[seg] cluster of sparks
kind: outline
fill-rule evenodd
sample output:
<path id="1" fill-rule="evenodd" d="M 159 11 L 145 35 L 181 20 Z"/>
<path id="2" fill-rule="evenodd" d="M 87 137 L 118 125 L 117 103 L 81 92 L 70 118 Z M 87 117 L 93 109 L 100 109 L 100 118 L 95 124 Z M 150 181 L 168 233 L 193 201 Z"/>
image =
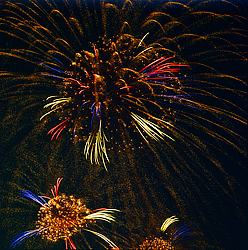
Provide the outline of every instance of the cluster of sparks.
<path id="1" fill-rule="evenodd" d="M 78 128 L 86 130 L 87 119 L 89 121 L 91 129 L 87 136 L 84 151 L 86 158 L 90 160 L 92 164 L 103 164 L 107 171 L 106 163 L 110 161 L 107 152 L 107 145 L 108 139 L 106 135 L 109 108 L 114 110 L 117 117 L 121 110 L 122 114 L 117 120 L 126 127 L 127 123 L 132 124 L 134 130 L 136 129 L 145 142 L 149 143 L 148 137 L 157 141 L 166 139 L 175 140 L 170 135 L 173 124 L 169 121 L 162 119 L 150 111 L 154 108 L 166 113 L 162 106 L 167 102 L 177 102 L 178 99 L 185 102 L 187 106 L 195 107 L 190 104 L 190 97 L 180 93 L 179 88 L 174 85 L 180 80 L 175 74 L 179 72 L 181 67 L 190 67 L 187 65 L 171 62 L 176 58 L 163 56 L 159 57 L 159 53 L 152 47 L 143 46 L 140 53 L 141 45 L 145 37 L 140 40 L 134 38 L 128 35 L 123 35 L 115 41 L 102 39 L 102 47 L 93 45 L 94 53 L 87 51 L 83 51 L 75 54 L 75 61 L 71 63 L 72 70 L 63 71 L 57 68 L 49 66 L 49 63 L 39 63 L 47 68 L 54 73 L 43 73 L 40 75 L 52 78 L 57 81 L 64 88 L 61 92 L 61 96 L 49 96 L 46 100 L 50 102 L 43 107 L 49 110 L 40 118 L 41 120 L 55 112 L 59 113 L 62 121 L 48 132 L 51 136 L 51 140 L 58 139 L 62 132 L 68 127 L 72 127 L 73 133 L 73 139 L 76 143 L 78 136 Z M 153 55 L 154 53 L 158 58 L 147 64 L 149 56 Z M 134 62 L 139 64 L 141 69 L 138 70 L 135 66 L 131 67 Z M 163 128 L 167 129 L 169 133 L 165 133 Z M 58 66 L 63 67 L 60 61 Z M 91 119 L 87 118 L 91 115 Z"/>
<path id="2" fill-rule="evenodd" d="M 41 235 L 42 238 L 50 241 L 55 242 L 61 239 L 65 241 L 66 249 L 77 249 L 72 239 L 73 235 L 84 230 L 90 232 L 104 240 L 107 244 L 113 248 L 119 249 L 114 243 L 105 236 L 95 231 L 89 229 L 90 225 L 96 223 L 98 219 L 110 223 L 116 220 L 112 213 L 119 211 L 115 209 L 108 209 L 102 208 L 91 211 L 82 203 L 81 199 L 77 199 L 72 196 L 60 195 L 58 193 L 59 185 L 63 178 L 58 178 L 57 183 L 51 191 L 53 196 L 53 198 L 45 196 L 36 196 L 30 191 L 21 191 L 22 196 L 29 198 L 41 205 L 38 215 L 38 219 L 36 223 L 36 229 L 23 232 L 19 234 L 14 238 L 10 248 L 14 248 L 33 235 Z M 48 201 L 44 200 L 48 198 Z"/>
<path id="3" fill-rule="evenodd" d="M 160 238 L 156 237 L 152 237 L 150 238 L 145 240 L 142 245 L 139 246 L 139 250 L 169 250 L 173 250 L 175 249 L 171 241 L 167 240 L 164 240 L 161 236 Z"/>

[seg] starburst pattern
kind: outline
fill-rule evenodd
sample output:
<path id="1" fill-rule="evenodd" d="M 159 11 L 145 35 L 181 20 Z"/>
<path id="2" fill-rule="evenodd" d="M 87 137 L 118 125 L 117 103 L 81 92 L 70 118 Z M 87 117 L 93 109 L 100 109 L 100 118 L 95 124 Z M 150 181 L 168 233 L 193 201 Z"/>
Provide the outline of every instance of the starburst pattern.
<path id="1" fill-rule="evenodd" d="M 83 30 L 78 21 L 73 16 L 68 19 L 56 9 L 52 10 L 47 20 L 52 26 L 49 31 L 47 24 L 43 24 L 32 16 L 39 15 L 40 11 L 44 11 L 34 0 L 33 4 L 38 7 L 37 11 L 28 9 L 21 11 L 21 15 L 32 19 L 31 24 L 12 13 L 4 19 L 5 25 L 13 27 L 13 31 L 2 30 L 2 32 L 16 38 L 20 39 L 29 46 L 28 50 L 23 48 L 1 53 L 3 55 L 24 60 L 37 66 L 36 72 L 30 77 L 23 78 L 31 81 L 31 85 L 37 84 L 41 86 L 54 85 L 55 89 L 52 95 L 46 96 L 47 104 L 43 105 L 45 110 L 39 119 L 43 121 L 52 118 L 61 121 L 47 132 L 52 138 L 58 140 L 66 130 L 70 130 L 75 143 L 81 140 L 85 141 L 84 152 L 87 159 L 93 164 L 103 164 L 107 170 L 106 163 L 110 161 L 108 152 L 113 144 L 125 149 L 129 145 L 124 138 L 130 136 L 134 130 L 149 144 L 149 138 L 156 140 L 166 140 L 166 144 L 173 145 L 172 141 L 178 140 L 183 137 L 187 141 L 191 141 L 192 146 L 199 148 L 198 139 L 189 138 L 192 132 L 187 131 L 184 127 L 193 125 L 197 131 L 226 142 L 241 150 L 238 145 L 205 124 L 209 123 L 218 130 L 222 129 L 230 135 L 238 136 L 238 134 L 226 127 L 218 121 L 208 119 L 203 115 L 203 111 L 233 119 L 245 125 L 245 120 L 238 114 L 204 102 L 205 98 L 214 98 L 213 94 L 201 85 L 214 85 L 207 80 L 191 75 L 185 77 L 187 73 L 193 73 L 193 71 L 183 69 L 197 64 L 189 61 L 188 64 L 182 62 L 177 52 L 169 49 L 168 44 L 162 42 L 161 34 L 153 43 L 149 42 L 154 35 L 151 29 L 155 23 L 162 29 L 157 32 L 165 31 L 166 24 L 159 23 L 156 17 L 164 14 L 157 12 L 152 13 L 141 26 L 141 30 L 148 30 L 143 37 L 138 38 L 128 33 L 124 33 L 125 22 L 121 32 L 113 37 L 102 36 L 96 43 L 89 41 L 87 45 L 90 49 L 86 50 L 84 45 L 85 41 L 80 42 Z M 51 31 L 59 28 L 55 18 L 62 18 L 66 24 L 67 31 L 73 36 L 74 44 L 69 44 L 68 39 L 59 33 Z M 203 72 L 210 69 L 208 65 L 203 65 L 205 71 L 201 72 L 208 80 L 213 74 Z M 6 6 L 16 11 L 20 11 L 18 4 L 7 3 Z M 215 74 L 218 78 L 229 77 L 223 74 Z M 106 4 L 105 8 L 112 8 L 112 5 Z M 32 41 L 25 39 L 28 34 Z M 242 58 L 242 53 L 234 52 Z M 2 72 L 2 76 L 6 77 L 6 72 Z M 230 101 L 222 99 L 222 103 Z M 14 76 L 14 80 L 21 80 Z M 185 72 L 180 76 L 180 71 Z M 121 140 L 126 142 L 119 144 Z M 182 37 L 178 35 L 178 40 Z"/>
<path id="2" fill-rule="evenodd" d="M 161 57 L 140 70 L 139 72 L 133 67 L 124 66 L 129 58 L 128 54 L 135 54 L 135 48 L 141 47 L 141 43 L 144 39 L 138 40 L 133 38 L 129 35 L 123 35 L 118 38 L 116 42 L 103 40 L 102 48 L 97 49 L 94 45 L 94 54 L 83 50 L 84 56 L 77 52 L 75 62 L 71 63 L 77 67 L 71 72 L 63 73 L 69 76 L 61 78 L 57 75 L 53 75 L 46 73 L 41 74 L 49 77 L 64 80 L 58 84 L 67 89 L 63 91 L 64 97 L 51 96 L 46 99 L 52 99 L 52 101 L 43 107 L 51 109 L 40 118 L 42 119 L 56 111 L 60 114 L 63 121 L 50 130 L 47 134 L 52 134 L 51 140 L 57 139 L 63 130 L 70 124 L 73 128 L 73 138 L 75 143 L 77 135 L 77 128 L 88 122 L 89 112 L 89 106 L 91 113 L 91 130 L 85 144 L 84 154 L 89 158 L 92 164 L 98 164 L 103 163 L 107 170 L 105 162 L 109 160 L 107 153 L 106 143 L 108 140 L 104 131 L 112 125 L 107 126 L 108 116 L 109 110 L 114 113 L 121 124 L 133 124 L 144 140 L 148 143 L 147 136 L 156 140 L 162 140 L 165 138 L 174 139 L 162 131 L 161 125 L 170 130 L 173 126 L 170 122 L 156 117 L 156 113 L 150 110 L 157 109 L 164 110 L 164 115 L 166 115 L 166 110 L 162 107 L 160 103 L 175 99 L 185 100 L 185 103 L 191 103 L 190 98 L 176 92 L 180 92 L 178 87 L 172 86 L 177 78 L 173 74 L 179 71 L 179 67 L 188 66 L 170 62 L 166 62 L 174 58 L 169 58 Z M 149 62 L 149 57 L 154 58 L 160 49 L 155 49 L 150 46 L 139 53 L 127 63 L 131 64 L 137 61 L 141 61 L 141 66 L 147 59 Z M 123 49 L 123 44 L 125 40 L 127 50 Z M 175 92 L 174 94 L 166 94 L 169 91 Z M 62 72 L 62 70 L 52 69 L 57 72 Z M 142 114 L 142 117 L 136 113 Z M 154 122 L 147 120 L 152 119 Z"/>
<path id="3" fill-rule="evenodd" d="M 110 223 L 116 220 L 112 213 L 119 211 L 115 209 L 104 209 L 104 208 L 91 211 L 82 203 L 81 199 L 76 199 L 72 196 L 60 195 L 58 193 L 59 186 L 63 178 L 58 178 L 57 183 L 51 191 L 53 196 L 53 199 L 45 196 L 36 196 L 30 190 L 21 191 L 21 195 L 31 199 L 41 205 L 41 207 L 38 213 L 38 219 L 36 223 L 36 229 L 23 232 L 14 237 L 13 241 L 10 248 L 13 248 L 17 246 L 27 239 L 34 235 L 41 235 L 42 239 L 45 239 L 49 241 L 55 242 L 62 238 L 65 242 L 66 248 L 77 249 L 73 242 L 72 237 L 74 234 L 85 230 L 94 234 L 101 238 L 112 247 L 117 247 L 110 239 L 96 231 L 88 229 L 92 223 L 93 224 L 99 220 Z M 44 200 L 48 198 L 48 202 Z"/>

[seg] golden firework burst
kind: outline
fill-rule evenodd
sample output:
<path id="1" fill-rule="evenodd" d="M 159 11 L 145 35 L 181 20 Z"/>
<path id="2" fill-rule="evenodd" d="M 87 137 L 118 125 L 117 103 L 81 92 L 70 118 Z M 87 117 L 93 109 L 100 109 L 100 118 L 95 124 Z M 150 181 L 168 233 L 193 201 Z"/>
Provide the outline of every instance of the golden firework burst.
<path id="1" fill-rule="evenodd" d="M 62 238 L 65 241 L 66 249 L 77 249 L 71 237 L 76 233 L 82 232 L 83 229 L 101 238 L 112 247 L 117 247 L 114 243 L 105 236 L 93 230 L 90 230 L 90 226 L 98 220 L 109 222 L 109 223 L 115 221 L 115 217 L 111 214 L 120 210 L 102 208 L 91 211 L 83 204 L 81 199 L 77 199 L 72 196 L 58 195 L 59 185 L 63 178 L 58 178 L 57 183 L 51 191 L 54 197 L 52 198 L 45 196 L 36 196 L 30 191 L 21 191 L 22 196 L 33 200 L 41 205 L 41 207 L 38 213 L 38 219 L 36 223 L 36 229 L 23 232 L 14 237 L 13 241 L 10 248 L 13 248 L 20 244 L 25 240 L 34 235 L 41 235 L 42 239 L 45 239 L 49 241 L 55 242 Z M 44 199 L 49 199 L 48 202 Z"/>

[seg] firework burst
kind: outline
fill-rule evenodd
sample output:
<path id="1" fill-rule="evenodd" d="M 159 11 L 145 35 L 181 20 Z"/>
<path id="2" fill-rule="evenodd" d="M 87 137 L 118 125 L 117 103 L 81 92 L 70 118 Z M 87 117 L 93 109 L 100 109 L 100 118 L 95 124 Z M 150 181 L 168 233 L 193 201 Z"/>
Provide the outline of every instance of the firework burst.
<path id="1" fill-rule="evenodd" d="M 140 40 L 125 34 L 117 38 L 115 42 L 110 39 L 103 38 L 100 44 L 93 45 L 94 53 L 87 51 L 76 53 L 75 61 L 70 64 L 74 67 L 69 71 L 63 71 L 60 69 L 52 68 L 53 71 L 61 73 L 64 77 L 48 73 L 42 73 L 42 75 L 55 79 L 61 79 L 58 83 L 62 88 L 60 96 L 50 96 L 46 99 L 51 101 L 43 107 L 50 110 L 41 117 L 41 120 L 56 111 L 59 114 L 62 121 L 48 132 L 51 136 L 51 140 L 58 138 L 65 128 L 71 127 L 73 131 L 73 139 L 75 143 L 79 136 L 78 129 L 84 130 L 89 124 L 91 129 L 86 140 L 84 152 L 86 158 L 89 158 L 92 164 L 99 164 L 103 163 L 106 169 L 106 162 L 109 161 L 106 144 L 108 140 L 106 134 L 107 133 L 112 141 L 116 141 L 111 133 L 112 123 L 119 124 L 119 132 L 124 131 L 123 126 L 136 128 L 139 133 L 148 144 L 147 136 L 157 141 L 166 139 L 175 140 L 170 136 L 162 131 L 162 127 L 166 128 L 170 134 L 173 126 L 169 118 L 165 119 L 158 116 L 156 111 L 160 111 L 164 116 L 169 117 L 168 111 L 161 104 L 183 101 L 185 105 L 192 105 L 190 97 L 180 92 L 180 83 L 178 79 L 174 74 L 178 72 L 180 68 L 187 65 L 171 62 L 169 62 L 175 58 L 162 56 L 163 49 L 150 46 L 141 46 L 144 37 Z M 109 119 L 115 116 L 115 121 Z"/>
<path id="2" fill-rule="evenodd" d="M 150 249 L 153 250 L 172 250 L 176 249 L 176 245 L 179 241 L 184 239 L 188 236 L 193 235 L 193 229 L 188 227 L 188 225 L 184 225 L 180 227 L 173 232 L 168 233 L 166 232 L 169 226 L 174 223 L 180 220 L 174 216 L 171 217 L 166 219 L 162 225 L 160 229 L 161 232 L 166 235 L 160 237 L 152 236 L 148 237 L 137 249 L 142 250 Z"/>
<path id="3" fill-rule="evenodd" d="M 36 222 L 36 229 L 23 232 L 14 237 L 13 241 L 10 248 L 14 248 L 30 237 L 33 236 L 41 235 L 42 239 L 45 239 L 49 241 L 56 242 L 62 238 L 65 242 L 66 249 L 77 249 L 73 242 L 72 237 L 83 230 L 90 232 L 104 240 L 109 245 L 113 248 L 118 248 L 115 244 L 105 236 L 93 230 L 88 229 L 98 220 L 105 221 L 110 223 L 116 220 L 112 213 L 119 211 L 115 209 L 108 209 L 102 208 L 91 211 L 83 204 L 81 199 L 76 199 L 72 196 L 60 195 L 58 193 L 59 186 L 63 178 L 58 178 L 57 183 L 51 191 L 53 196 L 53 198 L 45 196 L 36 196 L 30 190 L 21 191 L 21 195 L 31 199 L 41 205 L 41 207 L 38 213 L 38 219 Z M 48 198 L 48 201 L 44 200 Z"/>
<path id="4" fill-rule="evenodd" d="M 124 150 L 129 147 L 128 137 L 138 139 L 132 132 L 137 132 L 144 141 L 149 144 L 150 139 L 157 141 L 165 140 L 167 145 L 173 145 L 174 140 L 182 142 L 182 137 L 196 148 L 200 147 L 198 140 L 193 138 L 190 131 L 184 128 L 193 125 L 197 131 L 226 142 L 242 151 L 242 149 L 229 139 L 216 131 L 222 129 L 228 134 L 238 136 L 236 132 L 232 131 L 217 120 L 208 120 L 201 112 L 207 112 L 233 119 L 244 124 L 245 120 L 238 114 L 204 102 L 205 98 L 215 99 L 214 95 L 201 85 L 217 88 L 208 80 L 201 79 L 211 78 L 214 73 L 204 73 L 212 68 L 208 65 L 202 64 L 204 77 L 197 77 L 186 73 L 194 74 L 188 68 L 191 64 L 194 68 L 202 63 L 193 62 L 190 58 L 186 64 L 179 52 L 171 49 L 171 42 L 164 40 L 167 33 L 165 29 L 169 24 L 176 25 L 177 21 L 164 24 L 158 20 L 164 13 L 154 12 L 142 23 L 140 34 L 144 33 L 143 37 L 137 38 L 125 29 L 129 26 L 128 22 L 120 22 L 124 17 L 125 8 L 127 3 L 123 5 L 120 15 L 117 19 L 121 28 L 121 32 L 110 38 L 110 31 L 102 24 L 105 29 L 105 34 L 96 41 L 85 41 L 85 29 L 73 15 L 67 19 L 58 9 L 53 9 L 50 13 L 33 1 L 36 10 L 10 3 L 3 4 L 2 13 L 7 14 L 3 22 L 3 33 L 20 40 L 27 45 L 29 49 L 23 48 L 0 53 L 2 55 L 20 59 L 32 64 L 36 67 L 36 72 L 29 77 L 13 77 L 18 81 L 30 81 L 31 85 L 50 86 L 51 95 L 47 94 L 46 98 L 45 111 L 40 117 L 40 121 L 59 120 L 55 126 L 49 129 L 47 134 L 51 136 L 51 140 L 58 139 L 69 130 L 75 143 L 81 140 L 85 143 L 83 152 L 92 164 L 103 164 L 107 170 L 106 163 L 110 161 L 108 151 L 115 147 L 117 151 Z M 105 20 L 108 16 L 110 10 L 118 12 L 112 4 L 106 3 L 102 15 Z M 177 40 L 189 38 L 188 34 L 182 36 L 178 33 Z M 39 16 L 47 15 L 47 22 L 40 20 Z M 232 52 L 241 58 L 245 59 L 241 52 Z M 2 72 L 2 76 L 12 78 L 10 73 Z M 215 74 L 218 78 L 229 77 L 222 74 Z M 202 39 L 194 36 L 192 43 Z M 4 26 L 11 27 L 12 31 L 4 30 Z M 64 26 L 58 30 L 61 19 Z M 6 13 L 6 7 L 14 10 Z M 190 57 L 201 56 L 200 52 Z M 222 103 L 230 101 L 222 98 Z M 211 123 L 212 129 L 205 124 Z M 156 40 L 152 39 L 156 31 Z M 61 35 L 63 27 L 66 31 Z M 92 30 L 87 29 L 90 35 Z M 16 96 L 20 93 L 17 89 Z M 155 30 L 154 25 L 159 26 Z"/>

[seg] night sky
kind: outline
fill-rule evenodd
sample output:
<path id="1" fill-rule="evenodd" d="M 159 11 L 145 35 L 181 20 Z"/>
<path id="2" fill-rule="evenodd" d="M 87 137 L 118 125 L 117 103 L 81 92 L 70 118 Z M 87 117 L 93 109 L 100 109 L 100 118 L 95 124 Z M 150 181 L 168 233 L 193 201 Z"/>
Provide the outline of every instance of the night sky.
<path id="1" fill-rule="evenodd" d="M 189 223 L 193 232 L 191 236 L 176 245 L 176 249 L 245 249 L 247 238 L 247 172 L 246 143 L 247 129 L 246 124 L 247 52 L 247 3 L 243 1 L 175 1 L 175 5 L 168 5 L 166 1 L 133 1 L 132 7 L 122 1 L 106 1 L 105 10 L 98 1 L 69 1 L 68 5 L 62 1 L 39 1 L 40 10 L 28 1 L 6 1 L 0 0 L 0 12 L 1 104 L 0 108 L 1 132 L 1 145 L 0 149 L 1 175 L 0 181 L 1 193 L 1 247 L 8 249 L 14 236 L 22 232 L 35 228 L 39 206 L 34 201 L 20 196 L 20 190 L 29 190 L 37 195 L 51 196 L 51 189 L 59 177 L 64 177 L 58 192 L 81 198 L 90 210 L 101 208 L 115 208 L 122 211 L 116 214 L 116 222 L 111 224 L 101 223 L 93 228 L 106 235 L 122 249 L 136 249 L 148 236 L 161 236 L 158 229 L 165 219 L 174 215 L 181 220 L 172 229 Z M 52 32 L 49 41 L 54 40 L 59 37 L 67 41 L 72 49 L 66 48 L 56 40 L 55 46 L 72 60 L 77 52 L 86 51 L 95 52 L 91 43 L 97 44 L 97 40 L 105 35 L 115 41 L 125 20 L 130 24 L 131 35 L 140 40 L 147 33 L 146 28 L 150 32 L 144 40 L 145 44 L 160 43 L 167 49 L 166 55 L 174 54 L 177 60 L 191 66 L 181 70 L 182 74 L 188 76 L 179 78 L 197 103 L 205 104 L 198 109 L 176 104 L 175 115 L 172 111 L 170 119 L 177 128 L 170 133 L 176 140 L 155 141 L 149 138 L 149 146 L 135 129 L 120 125 L 115 109 L 109 111 L 109 132 L 106 132 L 109 162 L 106 171 L 103 165 L 92 164 L 85 158 L 84 151 L 85 139 L 74 144 L 73 137 L 73 127 L 63 131 L 57 140 L 50 140 L 52 135 L 47 135 L 48 131 L 58 124 L 58 116 L 49 115 L 41 121 L 47 97 L 58 94 L 58 79 L 42 78 L 39 73 L 47 70 L 38 63 L 45 61 L 46 45 L 37 42 L 37 47 L 31 45 L 39 36 L 28 28 L 28 23 L 32 23 L 32 18 Z M 72 237 L 77 249 L 110 249 L 108 245 L 85 231 Z M 15 249 L 66 249 L 63 239 L 55 243 L 44 240 L 38 236 L 26 240 Z M 68 32 L 65 27 L 65 20 L 72 16 L 78 20 L 82 33 L 78 35 Z M 164 34 L 157 24 L 141 25 L 151 17 L 154 11 L 161 13 L 152 17 L 164 26 Z M 55 27 L 49 22 L 49 14 L 54 8 L 64 14 L 65 19 L 54 13 Z M 87 126 L 80 131 L 82 138 L 86 137 L 90 130 L 90 118 L 85 118 Z M 21 20 L 26 24 L 21 26 L 22 32 L 14 26 Z M 34 51 L 33 55 L 19 53 L 21 49 Z M 23 3 L 19 5 L 30 17 L 10 3 Z M 65 70 L 72 71 L 67 60 L 63 62 Z M 124 113 L 119 116 L 129 125 L 129 121 Z M 166 25 L 169 20 L 178 21 L 177 25 Z M 152 110 L 153 114 L 161 116 L 160 111 Z M 141 67 L 130 63 L 128 67 Z M 165 109 L 170 110 L 166 103 Z"/>

